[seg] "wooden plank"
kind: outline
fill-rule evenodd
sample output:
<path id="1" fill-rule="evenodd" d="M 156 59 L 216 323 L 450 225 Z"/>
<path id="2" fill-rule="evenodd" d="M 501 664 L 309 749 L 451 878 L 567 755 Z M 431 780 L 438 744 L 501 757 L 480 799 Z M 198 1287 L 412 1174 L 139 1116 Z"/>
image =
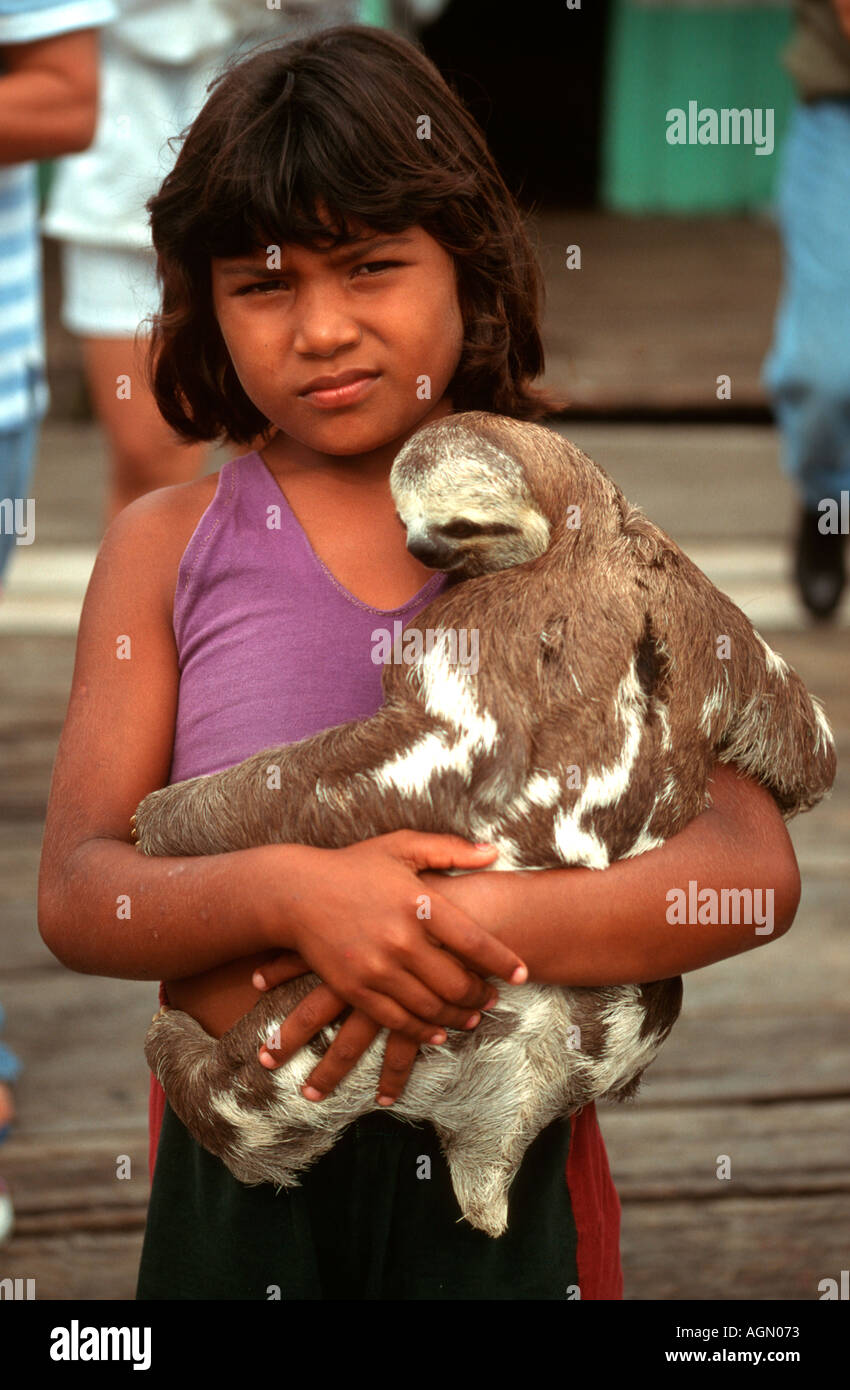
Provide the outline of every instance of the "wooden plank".
<path id="1" fill-rule="evenodd" d="M 615 1183 L 623 1201 L 651 1201 L 675 1197 L 699 1200 L 728 1200 L 748 1195 L 850 1191 L 850 1171 L 847 1160 L 850 1149 L 850 1104 L 850 1100 L 749 1105 L 714 1105 L 705 1107 L 620 1105 L 599 1107 L 598 1115 Z M 720 1164 L 722 1155 L 728 1155 L 729 1165 Z M 717 1172 L 730 1171 L 730 1177 L 719 1177 Z"/>
<path id="2" fill-rule="evenodd" d="M 750 1016 L 735 1013 L 706 1017 L 684 1015 L 642 1083 L 641 1098 L 656 1106 L 755 1100 L 766 1097 L 779 1098 L 826 1097 L 847 1095 L 850 1070 L 850 1031 L 846 1012 L 824 1009 L 819 1015 L 774 1013 Z"/>
<path id="3" fill-rule="evenodd" d="M 0 1250 L 0 1278 L 34 1279 L 36 1300 L 94 1300 L 111 1299 L 123 1301 L 134 1299 L 143 1238 L 141 1230 L 121 1231 L 100 1229 L 93 1232 L 73 1232 L 63 1235 L 57 1234 L 13 1236 L 11 1243 Z"/>
<path id="4" fill-rule="evenodd" d="M 117 1125 L 143 1119 L 147 1102 L 148 1072 L 143 1053 L 144 1034 L 157 1007 L 156 983 L 113 980 L 71 973 L 58 966 L 53 970 L 15 976 L 13 992 L 3 991 L 9 1019 L 6 1037 L 27 1064 L 18 1089 L 22 1124 L 32 1131 L 69 1131 L 94 1122 Z M 847 1094 L 850 1071 L 850 1029 L 845 1011 L 740 1013 L 731 1008 L 726 1014 L 686 1012 L 644 1079 L 637 1105 L 678 1105 L 684 1102 L 706 1104 L 764 1098 L 826 1097 Z"/>
<path id="5" fill-rule="evenodd" d="M 83 1216 L 88 1212 L 143 1213 L 149 1196 L 147 1126 L 135 1125 L 121 1129 L 75 1132 L 62 1136 L 14 1133 L 2 1148 L 2 1168 L 11 1190 L 19 1225 L 28 1217 L 43 1219 L 47 1225 L 62 1226 L 68 1213 L 74 1212 Z"/>
<path id="6" fill-rule="evenodd" d="M 15 976 L 12 990 L 4 984 L 3 999 L 7 1014 L 5 1038 L 22 1059 L 25 1067 L 16 1089 L 20 1133 L 71 1133 L 93 1126 L 120 1128 L 128 1124 L 142 1125 L 146 1122 L 149 1074 L 143 1051 L 145 1032 L 158 1007 L 156 983 L 119 980 L 72 973 L 55 961 L 52 968 Z"/>
<path id="7" fill-rule="evenodd" d="M 837 1278 L 847 1265 L 847 1232 L 850 1221 L 850 1195 L 777 1198 L 728 1199 L 697 1203 L 682 1201 L 624 1204 L 621 1245 L 624 1271 L 624 1298 L 655 1300 L 818 1300 L 818 1283 L 825 1278 Z"/>
<path id="8" fill-rule="evenodd" d="M 613 216 L 597 210 L 544 211 L 535 216 L 535 241 L 547 281 L 544 331 L 547 365 L 545 384 L 566 392 L 574 409 L 602 410 L 695 407 L 727 415 L 729 403 L 717 400 L 717 372 L 729 373 L 734 383 L 734 408 L 766 406 L 759 373 L 771 332 L 780 277 L 781 252 L 777 229 L 767 221 L 746 217 Z M 567 245 L 581 247 L 581 269 L 568 269 L 565 264 Z"/>
<path id="9" fill-rule="evenodd" d="M 850 1215 L 849 1199 L 807 1197 L 784 1201 L 771 1199 L 694 1204 L 686 1202 L 623 1205 L 622 1242 L 626 1298 L 657 1300 L 817 1300 L 818 1282 L 825 1277 L 837 1278 L 847 1261 L 846 1232 Z M 93 1233 L 75 1232 L 65 1236 L 31 1236 L 16 1238 L 0 1252 L 0 1277 L 35 1278 L 37 1299 L 133 1299 L 141 1250 L 142 1232 L 98 1231 Z"/>

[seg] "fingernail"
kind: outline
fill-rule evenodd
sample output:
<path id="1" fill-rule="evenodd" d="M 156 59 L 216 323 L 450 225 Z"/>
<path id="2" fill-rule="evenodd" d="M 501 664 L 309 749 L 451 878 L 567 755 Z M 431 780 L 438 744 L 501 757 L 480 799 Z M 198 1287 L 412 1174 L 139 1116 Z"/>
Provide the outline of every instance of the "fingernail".
<path id="1" fill-rule="evenodd" d="M 429 1042 L 434 1045 L 439 1045 L 446 1041 L 446 1036 L 445 1032 L 437 1032 L 429 1038 Z"/>
<path id="2" fill-rule="evenodd" d="M 324 1099 L 324 1094 L 312 1086 L 306 1084 L 302 1089 L 302 1093 L 308 1100 L 317 1101 Z"/>
<path id="3" fill-rule="evenodd" d="M 481 850 L 489 850 L 495 848 L 495 846 L 489 843 L 485 842 L 475 842 L 474 848 Z"/>
<path id="4" fill-rule="evenodd" d="M 484 1007 L 488 1009 L 495 1007 L 498 1002 L 499 997 L 497 994 L 490 998 L 487 1002 Z"/>
<path id="5" fill-rule="evenodd" d="M 481 1013 L 476 1012 L 469 1018 L 464 1026 L 467 1029 L 472 1029 L 481 1021 Z"/>
<path id="6" fill-rule="evenodd" d="M 259 1060 L 264 1067 L 271 1069 L 278 1065 L 277 1061 L 266 1049 L 261 1049 L 259 1056 Z"/>
<path id="7" fill-rule="evenodd" d="M 519 984 L 524 982 L 527 978 L 527 968 L 524 966 L 518 966 L 512 974 L 510 978 L 510 983 Z"/>
<path id="8" fill-rule="evenodd" d="M 394 1102 L 394 1097 L 383 1095 L 378 1096 L 378 1104 L 384 1106 L 391 1106 Z"/>
<path id="9" fill-rule="evenodd" d="M 252 981 L 255 987 L 260 990 L 264 990 L 266 987 L 266 981 L 263 975 L 258 971 L 252 975 Z"/>

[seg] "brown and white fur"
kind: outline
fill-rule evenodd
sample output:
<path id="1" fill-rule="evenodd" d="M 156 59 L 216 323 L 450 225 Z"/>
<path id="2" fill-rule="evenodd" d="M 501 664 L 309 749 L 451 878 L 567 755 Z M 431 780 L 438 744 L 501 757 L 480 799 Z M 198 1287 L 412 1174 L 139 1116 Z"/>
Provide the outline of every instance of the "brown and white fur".
<path id="1" fill-rule="evenodd" d="M 578 448 L 544 427 L 482 412 L 451 415 L 416 432 L 394 461 L 389 483 L 412 552 L 450 576 L 447 588 L 404 630 L 423 633 L 419 659 L 384 666 L 384 706 L 374 715 L 256 755 L 228 770 L 156 790 L 139 804 L 134 831 L 141 851 L 154 855 L 213 854 L 275 841 L 337 847 L 406 827 L 495 843 L 501 852 L 492 869 L 598 868 L 659 846 L 707 806 L 711 766 L 719 758 L 769 787 L 787 818 L 821 799 L 835 776 L 834 744 L 825 716 L 793 670 L 768 647 L 743 614 Z M 424 1046 L 393 1115 L 433 1124 L 442 1144 L 461 1211 L 470 1223 L 496 1237 L 507 1227 L 508 1190 L 528 1146 L 547 1124 L 597 1099 L 631 1096 L 679 1014 L 682 982 L 678 979 L 596 988 L 500 985 L 500 1002 L 472 1033 L 450 1031 L 444 1046 Z M 355 1068 L 319 1106 L 297 1090 L 338 1031 L 329 1026 L 283 1067 L 270 1073 L 257 1062 L 257 1048 L 318 980 L 311 974 L 271 991 L 218 1042 L 179 1009 L 162 1011 L 147 1034 L 146 1056 L 181 1121 L 242 1182 L 291 1186 L 353 1120 L 374 1108 L 386 1032 L 380 1034 Z M 424 642 L 426 629 L 478 631 L 478 671 L 451 662 L 449 646 Z M 268 789 L 274 768 L 280 768 L 280 790 Z"/>

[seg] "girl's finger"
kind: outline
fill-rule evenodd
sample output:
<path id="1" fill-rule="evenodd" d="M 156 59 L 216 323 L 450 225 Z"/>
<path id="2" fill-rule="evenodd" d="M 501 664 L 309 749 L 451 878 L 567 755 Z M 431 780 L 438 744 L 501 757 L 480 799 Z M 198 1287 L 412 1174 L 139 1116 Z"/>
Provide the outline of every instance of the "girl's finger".
<path id="1" fill-rule="evenodd" d="M 477 1011 L 469 1006 L 457 1006 L 427 988 L 417 974 L 399 968 L 385 984 L 383 996 L 404 1010 L 420 1024 L 430 1025 L 432 1034 L 435 1028 L 451 1027 L 464 1030 Z M 483 985 L 475 994 L 482 996 L 481 1003 L 493 993 L 492 986 Z M 445 952 L 429 948 L 432 954 L 445 957 Z M 399 1030 L 414 1036 L 406 1026 Z M 391 1026 L 385 1022 L 383 1026 Z"/>
<path id="2" fill-rule="evenodd" d="M 258 990 L 268 990 L 311 971 L 311 966 L 295 951 L 286 951 L 255 970 L 252 977 L 252 982 Z"/>
<path id="3" fill-rule="evenodd" d="M 428 1042 L 438 1046 L 447 1040 L 445 1027 L 430 1022 L 426 1022 L 410 1013 L 389 996 L 370 990 L 363 990 L 359 1002 L 361 1008 L 375 1021 L 388 1030 L 402 1032 L 412 1040 L 422 1043 Z"/>
<path id="4" fill-rule="evenodd" d="M 428 932 L 448 951 L 465 962 L 480 976 L 494 975 L 512 984 L 524 983 L 528 978 L 528 970 L 521 958 L 494 935 L 484 929 L 468 914 L 440 896 L 436 912 L 434 900 L 437 895 L 431 894 L 432 917 L 428 924 Z"/>
<path id="5" fill-rule="evenodd" d="M 347 1002 L 324 984 L 319 984 L 302 999 L 260 1049 L 258 1055 L 259 1061 L 269 1069 L 273 1069 L 290 1058 L 343 1011 L 348 1008 Z"/>
<path id="6" fill-rule="evenodd" d="M 403 1091 L 419 1053 L 419 1046 L 401 1033 L 391 1033 L 387 1042 L 377 1096 L 379 1103 L 386 1104 L 397 1099 Z"/>
<path id="7" fill-rule="evenodd" d="M 443 948 L 429 937 L 409 966 L 410 971 L 443 1002 L 446 1013 L 442 1016 L 434 1016 L 435 1020 L 453 1027 L 464 1026 L 458 1019 L 458 1014 L 489 1006 L 498 992 L 493 984 L 475 973 L 455 956 Z M 439 906 L 445 901 L 441 899 Z"/>
<path id="8" fill-rule="evenodd" d="M 360 1010 L 355 1010 L 345 1021 L 327 1052 L 300 1088 L 306 1099 L 318 1102 L 331 1092 L 356 1064 L 380 1031 L 379 1025 Z"/>
<path id="9" fill-rule="evenodd" d="M 497 846 L 486 844 L 475 844 L 455 834 L 426 832 L 405 829 L 388 834 L 385 838 L 394 842 L 389 849 L 398 859 L 408 864 L 417 872 L 424 870 L 446 870 L 452 868 L 472 869 L 485 867 L 494 861 L 499 851 Z"/>

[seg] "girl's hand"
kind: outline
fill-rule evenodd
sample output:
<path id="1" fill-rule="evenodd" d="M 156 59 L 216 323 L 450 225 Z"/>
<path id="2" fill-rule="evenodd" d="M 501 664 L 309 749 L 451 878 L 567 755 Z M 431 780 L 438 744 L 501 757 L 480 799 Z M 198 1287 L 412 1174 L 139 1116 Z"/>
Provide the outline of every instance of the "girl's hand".
<path id="1" fill-rule="evenodd" d="M 301 1001 L 258 1054 L 260 1062 L 269 1069 L 274 1069 L 294 1055 L 322 1028 L 348 1009 L 345 1000 L 321 983 Z M 309 1100 L 318 1101 L 324 1099 L 356 1064 L 380 1031 L 379 1026 L 362 1011 L 355 1010 L 349 1013 L 331 1047 L 302 1085 L 301 1092 Z M 380 1103 L 389 1105 L 402 1093 L 418 1053 L 418 1044 L 402 1033 L 392 1032 L 388 1038 L 377 1096 Z M 295 976 L 290 965 L 282 958 L 254 974 L 253 981 L 257 988 L 271 988 Z M 481 1017 L 477 1013 L 472 1016 L 474 1026 Z"/>
<path id="2" fill-rule="evenodd" d="M 486 977 L 494 974 L 512 983 L 524 983 L 528 971 L 518 955 L 440 893 L 423 893 L 419 869 L 482 869 L 498 852 L 493 846 L 478 848 L 459 837 L 404 830 L 366 840 L 343 849 L 315 851 L 327 857 L 327 869 L 311 893 L 299 893 L 288 900 L 291 920 L 293 899 L 299 907 L 290 932 L 297 951 L 333 992 L 380 1027 L 403 1034 L 414 1042 L 444 1043 L 445 1033 L 438 1025 L 465 1028 L 471 1015 L 491 1001 L 493 990 Z M 419 912 L 427 898 L 427 917 Z"/>

